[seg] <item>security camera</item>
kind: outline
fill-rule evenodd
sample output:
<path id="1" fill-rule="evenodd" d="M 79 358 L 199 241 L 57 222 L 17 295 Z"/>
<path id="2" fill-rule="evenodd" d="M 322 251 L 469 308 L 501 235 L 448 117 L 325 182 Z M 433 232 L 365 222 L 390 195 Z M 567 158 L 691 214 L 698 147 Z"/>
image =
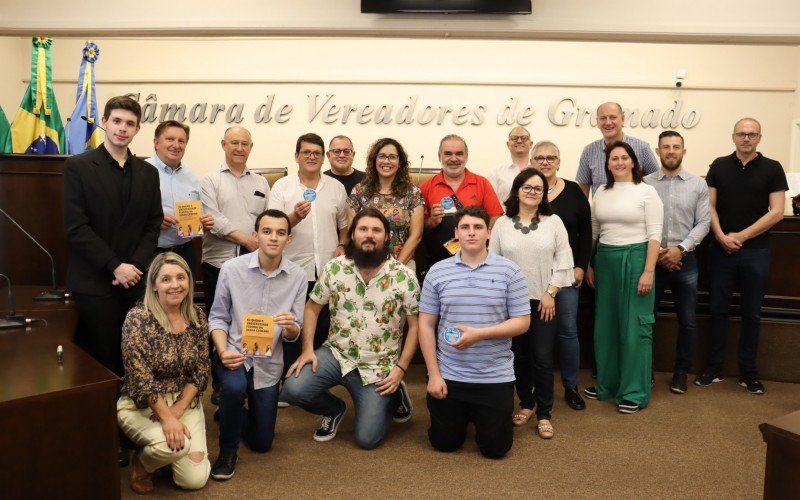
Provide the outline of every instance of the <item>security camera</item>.
<path id="1" fill-rule="evenodd" d="M 682 81 L 680 80 L 676 80 L 675 83 L 675 87 L 677 88 L 681 88 L 682 86 Z"/>

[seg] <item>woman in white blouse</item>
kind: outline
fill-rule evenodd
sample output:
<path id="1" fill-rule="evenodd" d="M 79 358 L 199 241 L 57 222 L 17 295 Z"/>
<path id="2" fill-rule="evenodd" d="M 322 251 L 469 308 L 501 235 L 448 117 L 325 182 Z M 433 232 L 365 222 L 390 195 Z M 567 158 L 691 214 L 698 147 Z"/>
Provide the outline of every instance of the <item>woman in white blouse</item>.
<path id="1" fill-rule="evenodd" d="M 603 400 L 613 398 L 621 413 L 634 413 L 648 405 L 651 393 L 652 338 L 654 294 L 653 290 L 654 274 L 662 235 L 663 205 L 655 189 L 642 181 L 642 171 L 635 153 L 630 145 L 624 142 L 614 142 L 606 148 L 606 167 L 607 183 L 599 188 L 593 197 L 592 214 L 593 241 L 597 244 L 594 267 L 590 266 L 586 276 L 588 284 L 596 288 L 596 304 L 594 337 L 597 368 L 597 386 L 585 388 L 584 393 L 588 398 Z"/>
<path id="2" fill-rule="evenodd" d="M 531 308 L 531 325 L 528 332 L 512 339 L 517 394 L 520 399 L 520 409 L 514 416 L 514 425 L 523 426 L 533 415 L 534 405 L 538 424 L 537 428 L 539 436 L 544 439 L 552 439 L 554 431 L 551 421 L 554 379 L 553 374 L 554 347 L 557 331 L 555 297 L 561 287 L 571 286 L 573 279 L 573 260 L 566 230 L 560 218 L 553 213 L 546 195 L 548 186 L 545 176 L 536 169 L 525 169 L 515 177 L 509 197 L 505 202 L 506 214 L 498 219 L 493 228 L 489 245 L 490 250 L 515 262 L 523 270 L 530 296 Z"/>

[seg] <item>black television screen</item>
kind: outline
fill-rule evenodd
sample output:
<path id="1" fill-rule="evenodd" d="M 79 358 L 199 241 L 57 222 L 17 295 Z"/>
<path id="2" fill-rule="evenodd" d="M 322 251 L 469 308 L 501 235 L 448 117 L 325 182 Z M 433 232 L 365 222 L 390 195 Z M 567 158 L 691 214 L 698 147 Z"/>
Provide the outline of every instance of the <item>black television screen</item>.
<path id="1" fill-rule="evenodd" d="M 531 0 L 361 0 L 361 13 L 469 13 L 492 14 L 531 14 Z"/>

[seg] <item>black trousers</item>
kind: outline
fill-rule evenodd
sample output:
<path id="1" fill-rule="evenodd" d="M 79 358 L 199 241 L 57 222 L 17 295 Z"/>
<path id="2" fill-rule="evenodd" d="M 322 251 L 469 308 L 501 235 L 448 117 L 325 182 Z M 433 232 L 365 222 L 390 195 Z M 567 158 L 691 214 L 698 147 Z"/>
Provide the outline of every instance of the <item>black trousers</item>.
<path id="1" fill-rule="evenodd" d="M 431 425 L 428 431 L 429 441 L 435 449 L 445 452 L 457 451 L 465 442 L 467 425 L 471 422 L 475 425 L 476 441 L 482 455 L 488 458 L 501 458 L 511 449 L 513 442 L 513 431 L 512 414 L 514 406 L 514 382 L 480 384 L 446 380 L 448 393 L 445 399 L 437 399 L 427 394 L 427 405 L 430 413 Z"/>
<path id="2" fill-rule="evenodd" d="M 134 295 L 120 287 L 116 287 L 107 295 L 91 295 L 76 293 L 72 294 L 78 310 L 78 326 L 75 336 L 75 341 L 80 347 L 108 369 L 122 378 L 124 371 L 121 350 L 121 330 L 128 311 L 133 307 L 141 297 Z M 143 292 L 145 287 L 140 287 Z"/>
<path id="3" fill-rule="evenodd" d="M 194 242 L 191 240 L 183 244 L 167 248 L 157 247 L 156 253 L 174 252 L 183 258 L 187 263 L 192 273 L 192 279 L 197 280 L 196 272 L 197 274 L 196 265 L 196 257 L 195 253 Z"/>
<path id="4" fill-rule="evenodd" d="M 217 284 L 220 272 L 220 268 L 214 266 L 210 264 L 203 262 L 201 268 L 202 268 L 204 295 L 204 305 L 207 318 L 210 317 L 210 311 L 213 304 Z"/>

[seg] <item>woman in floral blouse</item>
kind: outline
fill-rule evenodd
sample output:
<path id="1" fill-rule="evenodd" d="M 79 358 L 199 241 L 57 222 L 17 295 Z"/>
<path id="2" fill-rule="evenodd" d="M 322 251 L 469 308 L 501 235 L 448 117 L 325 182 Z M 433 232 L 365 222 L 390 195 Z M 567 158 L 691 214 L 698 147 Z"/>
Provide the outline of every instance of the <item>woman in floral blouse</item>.
<path id="1" fill-rule="evenodd" d="M 424 217 L 423 199 L 420 189 L 411 182 L 408 157 L 401 144 L 393 138 L 381 138 L 372 145 L 368 154 L 365 179 L 354 187 L 348 200 L 351 209 L 350 220 L 358 212 L 367 207 L 374 207 L 381 211 L 390 223 L 390 234 L 389 247 L 393 255 L 402 263 L 414 268 L 413 258 L 415 250 L 421 239 L 423 233 Z"/>
<path id="2" fill-rule="evenodd" d="M 153 488 L 151 473 L 160 467 L 171 464 L 175 483 L 184 489 L 198 489 L 204 486 L 209 476 L 210 466 L 207 454 L 204 416 L 200 396 L 206 386 L 210 368 L 206 319 L 201 309 L 193 304 L 193 279 L 185 260 L 171 251 L 156 256 L 148 271 L 144 300 L 128 313 L 122 330 L 122 351 L 125 373 L 122 394 L 117 404 L 119 425 L 125 434 L 141 448 L 133 457 L 131 471 L 131 488 L 138 493 L 149 493 Z"/>

